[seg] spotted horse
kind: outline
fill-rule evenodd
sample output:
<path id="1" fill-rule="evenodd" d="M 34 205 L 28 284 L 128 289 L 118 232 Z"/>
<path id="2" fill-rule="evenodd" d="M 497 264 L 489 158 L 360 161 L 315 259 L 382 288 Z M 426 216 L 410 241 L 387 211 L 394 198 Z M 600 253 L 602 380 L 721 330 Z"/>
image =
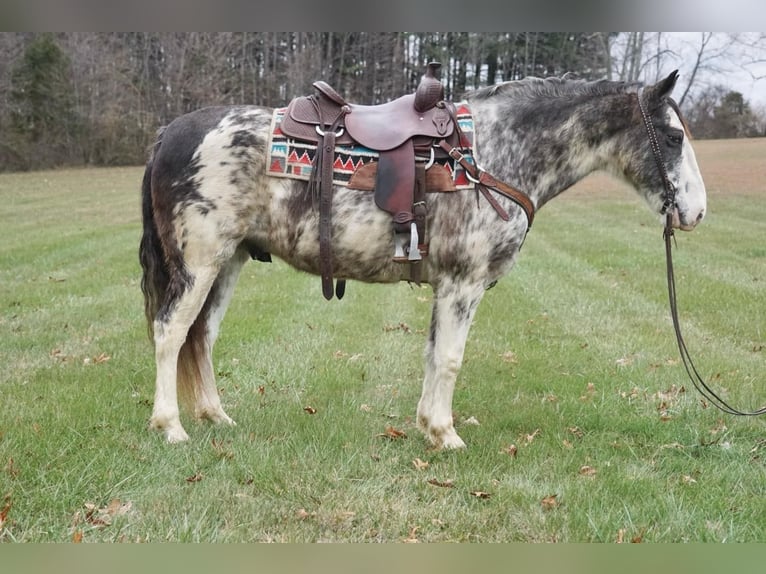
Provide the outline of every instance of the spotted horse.
<path id="1" fill-rule="evenodd" d="M 681 116 L 670 95 L 678 78 L 676 71 L 654 85 L 561 78 L 532 78 L 498 84 L 467 93 L 462 104 L 471 111 L 474 147 L 459 150 L 474 168 L 473 176 L 491 184 L 481 187 L 493 210 L 479 194 L 469 190 L 427 194 L 428 252 L 420 263 L 419 278 L 433 289 L 432 315 L 426 344 L 423 386 L 417 409 L 417 424 L 435 448 L 454 449 L 466 446 L 453 427 L 452 400 L 471 323 L 486 290 L 512 269 L 527 235 L 533 213 L 590 173 L 602 169 L 629 182 L 660 220 L 668 209 L 673 228 L 691 230 L 705 217 L 706 190 Z M 230 425 L 235 423 L 222 408 L 211 353 L 240 271 L 249 259 L 267 261 L 276 256 L 300 271 L 320 275 L 320 216 L 316 198 L 309 192 L 310 182 L 271 175 L 267 159 L 273 128 L 274 109 L 255 106 L 208 107 L 177 118 L 161 131 L 147 164 L 142 185 L 143 234 L 139 251 L 145 307 L 156 358 L 156 388 L 150 427 L 162 431 L 169 443 L 189 440 L 179 415 L 178 389 L 188 391 L 197 418 Z M 335 279 L 388 283 L 410 280 L 410 266 L 392 258 L 397 246 L 391 215 L 376 205 L 374 194 L 334 183 L 330 203 L 332 273 Z M 522 191 L 534 210 L 530 212 L 502 191 L 503 186 Z M 676 192 L 672 206 L 664 203 L 668 180 Z M 656 136 L 651 146 L 642 114 L 652 123 Z M 664 169 L 655 161 L 656 146 L 664 159 Z"/>

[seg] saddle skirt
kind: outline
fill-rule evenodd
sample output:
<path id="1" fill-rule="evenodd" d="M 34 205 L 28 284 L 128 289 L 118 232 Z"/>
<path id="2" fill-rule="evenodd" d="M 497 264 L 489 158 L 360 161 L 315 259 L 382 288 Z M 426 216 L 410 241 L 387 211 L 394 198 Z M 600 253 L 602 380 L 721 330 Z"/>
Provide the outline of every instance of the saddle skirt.
<path id="1" fill-rule="evenodd" d="M 267 175 L 307 181 L 310 180 L 318 145 L 311 142 L 296 140 L 287 136 L 281 131 L 280 125 L 288 108 L 276 108 L 273 113 L 267 150 Z M 374 191 L 377 162 L 379 158 L 379 152 L 353 142 L 349 144 L 341 143 L 335 145 L 333 168 L 333 184 L 366 191 Z M 463 167 L 451 157 L 437 154 L 432 165 L 426 172 L 426 187 L 429 192 L 447 192 L 474 188 L 474 183 L 469 180 Z M 465 140 L 474 148 L 474 124 L 470 109 L 466 103 L 456 103 L 456 118 Z M 423 161 L 428 161 L 429 157 L 423 157 Z"/>

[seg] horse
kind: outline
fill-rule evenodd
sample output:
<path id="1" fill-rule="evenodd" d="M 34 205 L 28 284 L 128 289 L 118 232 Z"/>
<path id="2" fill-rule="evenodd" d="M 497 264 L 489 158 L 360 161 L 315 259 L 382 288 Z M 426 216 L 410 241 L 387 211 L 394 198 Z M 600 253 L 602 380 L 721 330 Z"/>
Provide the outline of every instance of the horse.
<path id="1" fill-rule="evenodd" d="M 241 105 L 208 107 L 180 116 L 161 130 L 150 152 L 141 186 L 143 229 L 139 250 L 146 318 L 156 360 L 156 387 L 149 427 L 161 432 L 170 444 L 189 440 L 179 415 L 179 390 L 191 399 L 195 417 L 220 424 L 235 425 L 221 405 L 211 353 L 240 271 L 248 260 L 270 261 L 272 254 L 300 271 L 319 275 L 319 214 L 305 181 L 273 177 L 267 173 L 266 158 L 273 109 L 264 106 Z M 589 81 L 567 77 L 528 78 L 477 89 L 464 95 L 475 121 L 475 160 L 487 172 L 525 192 L 537 210 L 595 170 L 605 170 L 627 181 L 661 220 L 666 209 L 673 229 L 691 231 L 707 212 L 705 187 L 682 115 L 670 95 L 679 75 L 675 72 L 652 85 L 603 80 Z M 486 290 L 512 269 L 528 231 L 527 215 L 518 204 L 499 194 L 495 198 L 509 216 L 505 220 L 494 209 L 480 208 L 478 192 L 429 193 L 427 221 L 430 237 L 429 253 L 422 263 L 422 281 L 433 289 L 432 312 L 426 346 L 423 384 L 415 422 L 435 450 L 466 447 L 453 425 L 452 398 L 472 320 Z M 373 203 L 372 194 L 336 185 L 332 201 L 332 253 L 335 278 L 387 284 L 409 280 L 407 266 L 393 260 L 394 242 L 391 217 Z M 668 183 L 676 191 L 673 205 L 663 204 Z M 646 131 L 655 132 L 652 145 Z"/>

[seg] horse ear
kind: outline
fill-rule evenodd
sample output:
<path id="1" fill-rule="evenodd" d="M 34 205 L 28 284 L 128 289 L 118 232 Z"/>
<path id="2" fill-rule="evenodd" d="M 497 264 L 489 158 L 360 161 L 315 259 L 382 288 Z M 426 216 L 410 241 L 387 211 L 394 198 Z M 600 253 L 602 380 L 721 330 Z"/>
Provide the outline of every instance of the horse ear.
<path id="1" fill-rule="evenodd" d="M 653 103 L 658 103 L 670 95 L 676 84 L 679 75 L 678 70 L 673 70 L 668 76 L 651 87 L 647 88 L 647 92 L 649 92 L 649 101 Z"/>
<path id="2" fill-rule="evenodd" d="M 653 110 L 660 106 L 664 100 L 668 97 L 673 90 L 679 77 L 678 70 L 674 70 L 664 79 L 653 85 L 646 88 L 646 100 L 649 108 Z"/>

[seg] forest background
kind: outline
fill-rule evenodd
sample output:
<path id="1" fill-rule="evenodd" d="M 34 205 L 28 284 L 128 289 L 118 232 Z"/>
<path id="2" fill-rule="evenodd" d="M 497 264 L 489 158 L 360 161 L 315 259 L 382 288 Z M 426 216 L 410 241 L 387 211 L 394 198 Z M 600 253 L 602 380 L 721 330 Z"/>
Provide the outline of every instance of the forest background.
<path id="1" fill-rule="evenodd" d="M 762 83 L 766 54 L 766 33 L 686 33 L 682 44 L 676 34 L 665 32 L 520 32 L 502 33 L 442 32 L 193 32 L 57 33 L 1 32 L 0 37 L 0 171 L 18 171 L 68 166 L 141 165 L 158 128 L 182 114 L 207 105 L 285 105 L 292 97 L 312 92 L 311 82 L 322 78 L 351 101 L 364 104 L 381 103 L 413 91 L 428 61 L 440 61 L 447 98 L 459 99 L 466 90 L 529 76 L 558 76 L 569 72 L 580 78 L 652 82 L 676 67 L 684 71 L 675 95 L 697 139 L 766 136 L 766 99 L 751 101 L 731 80 L 743 76 Z"/>

